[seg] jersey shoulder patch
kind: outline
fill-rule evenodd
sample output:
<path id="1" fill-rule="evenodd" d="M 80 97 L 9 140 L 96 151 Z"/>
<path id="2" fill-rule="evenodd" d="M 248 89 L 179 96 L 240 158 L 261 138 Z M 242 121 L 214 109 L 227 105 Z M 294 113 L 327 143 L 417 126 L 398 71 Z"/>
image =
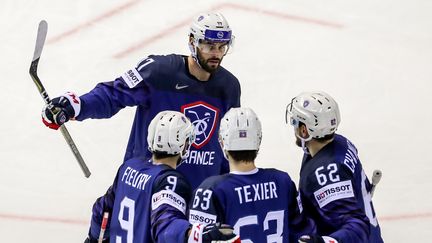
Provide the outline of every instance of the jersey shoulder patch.
<path id="1" fill-rule="evenodd" d="M 121 77 L 125 82 L 128 86 L 129 88 L 133 88 L 139 84 L 143 79 L 141 75 L 139 73 L 134 67 L 133 69 L 131 69 L 122 74 Z"/>
<path id="2" fill-rule="evenodd" d="M 182 197 L 176 193 L 174 191 L 165 189 L 157 192 L 152 195 L 152 201 L 151 206 L 152 210 L 156 209 L 160 206 L 164 204 L 167 204 L 177 209 L 183 213 L 184 215 L 186 212 L 186 206 L 187 208 L 186 200 Z"/>
<path id="3" fill-rule="evenodd" d="M 129 88 L 133 88 L 137 86 L 138 84 L 144 80 L 142 74 L 147 77 L 148 76 L 154 71 L 155 61 L 156 59 L 160 59 L 161 56 L 160 56 L 151 55 L 139 61 L 136 67 L 126 71 L 125 73 L 121 75 L 121 76 Z M 151 66 L 154 68 L 149 69 L 147 68 Z"/>

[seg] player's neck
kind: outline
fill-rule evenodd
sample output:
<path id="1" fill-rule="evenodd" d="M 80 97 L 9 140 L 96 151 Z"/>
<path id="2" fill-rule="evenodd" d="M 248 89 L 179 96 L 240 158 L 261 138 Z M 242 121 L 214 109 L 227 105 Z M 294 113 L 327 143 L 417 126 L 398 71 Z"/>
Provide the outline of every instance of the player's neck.
<path id="1" fill-rule="evenodd" d="M 255 169 L 256 167 L 254 162 L 244 162 L 236 161 L 231 158 L 230 159 L 229 163 L 230 169 L 230 171 L 247 172 Z"/>
<path id="2" fill-rule="evenodd" d="M 313 157 L 323 148 L 329 143 L 334 140 L 332 139 L 325 142 L 319 142 L 313 139 L 309 141 L 307 145 L 308 150 L 311 156 L 312 157 Z"/>
<path id="3" fill-rule="evenodd" d="M 153 163 L 156 164 L 164 164 L 169 166 L 174 169 L 176 169 L 178 158 L 179 157 L 172 157 L 160 159 L 155 159 L 153 156 Z"/>
<path id="4" fill-rule="evenodd" d="M 189 56 L 188 59 L 188 66 L 190 74 L 196 78 L 201 81 L 208 81 L 210 77 L 211 74 L 200 67 L 195 61 L 192 56 Z"/>

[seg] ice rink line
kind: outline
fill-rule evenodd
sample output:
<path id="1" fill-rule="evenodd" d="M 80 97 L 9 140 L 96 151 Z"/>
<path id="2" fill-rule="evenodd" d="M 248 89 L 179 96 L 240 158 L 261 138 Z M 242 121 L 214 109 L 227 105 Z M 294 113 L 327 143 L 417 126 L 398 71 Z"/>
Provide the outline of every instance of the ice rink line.
<path id="1" fill-rule="evenodd" d="M 281 20 L 302 22 L 308 24 L 319 25 L 325 27 L 340 29 L 344 27 L 342 24 L 301 16 L 292 15 L 287 13 L 272 11 L 261 8 L 239 4 L 225 2 L 216 5 L 205 11 L 220 11 L 228 9 L 232 9 L 241 11 L 252 12 L 261 14 L 281 19 Z M 92 26 L 97 23 L 105 20 L 129 9 L 141 0 L 133 0 L 115 7 L 106 12 L 67 31 L 48 39 L 46 44 L 53 44 L 62 40 Z M 196 15 L 194 14 L 185 19 L 182 20 L 170 27 L 163 30 L 158 33 L 151 36 L 136 43 L 113 55 L 113 58 L 122 58 L 160 39 L 165 37 L 174 31 L 189 24 L 191 19 Z"/>
<path id="2" fill-rule="evenodd" d="M 137 4 L 141 0 L 133 0 L 125 3 L 121 5 L 117 6 L 102 14 L 73 28 L 67 31 L 48 39 L 46 44 L 53 44 L 62 40 L 83 30 L 89 28 L 95 24 L 109 18 L 114 16 L 128 9 Z"/>

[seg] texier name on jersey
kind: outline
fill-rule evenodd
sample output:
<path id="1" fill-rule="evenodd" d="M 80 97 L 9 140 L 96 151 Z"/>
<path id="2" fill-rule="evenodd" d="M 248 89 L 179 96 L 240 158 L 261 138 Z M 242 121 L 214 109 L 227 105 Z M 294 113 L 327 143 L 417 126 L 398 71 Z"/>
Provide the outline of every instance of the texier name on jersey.
<path id="1" fill-rule="evenodd" d="M 258 201 L 262 200 L 266 200 L 276 198 L 278 198 L 277 192 L 277 188 L 275 182 L 271 181 L 272 182 L 267 182 L 255 184 L 248 185 L 240 187 L 235 187 L 234 189 L 237 193 L 239 200 L 240 204 Z"/>

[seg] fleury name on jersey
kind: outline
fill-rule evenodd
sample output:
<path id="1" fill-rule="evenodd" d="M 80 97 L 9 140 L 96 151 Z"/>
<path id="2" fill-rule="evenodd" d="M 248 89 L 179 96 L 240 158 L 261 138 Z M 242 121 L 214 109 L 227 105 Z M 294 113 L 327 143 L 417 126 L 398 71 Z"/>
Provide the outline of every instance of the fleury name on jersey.
<path id="1" fill-rule="evenodd" d="M 138 189 L 141 190 L 145 190 L 145 187 L 151 176 L 144 173 L 140 173 L 136 170 L 128 166 L 122 176 L 121 181 L 128 185 Z"/>
<path id="2" fill-rule="evenodd" d="M 267 182 L 255 184 L 248 185 L 240 187 L 235 187 L 234 189 L 237 193 L 239 200 L 240 204 L 258 201 L 262 200 L 266 200 L 276 198 L 278 198 L 277 192 L 277 188 L 275 182 L 271 181 L 272 182 Z"/>

